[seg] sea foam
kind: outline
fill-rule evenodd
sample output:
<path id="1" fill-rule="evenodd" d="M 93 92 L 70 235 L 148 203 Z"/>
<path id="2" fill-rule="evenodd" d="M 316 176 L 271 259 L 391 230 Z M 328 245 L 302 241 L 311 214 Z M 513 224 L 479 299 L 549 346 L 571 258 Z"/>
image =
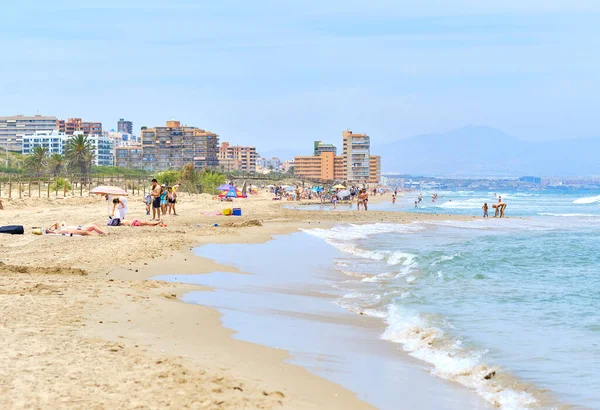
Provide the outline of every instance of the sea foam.
<path id="1" fill-rule="evenodd" d="M 404 350 L 412 356 L 431 365 L 431 373 L 438 377 L 459 383 L 472 390 L 493 405 L 506 409 L 520 409 L 534 407 L 538 402 L 534 396 L 525 390 L 518 390 L 508 384 L 504 386 L 497 376 L 500 371 L 498 368 L 489 366 L 483 362 L 486 351 L 465 348 L 460 340 L 454 339 L 419 314 L 406 308 L 391 303 L 388 307 L 386 321 L 387 327 L 382 335 L 382 339 L 401 344 Z"/>

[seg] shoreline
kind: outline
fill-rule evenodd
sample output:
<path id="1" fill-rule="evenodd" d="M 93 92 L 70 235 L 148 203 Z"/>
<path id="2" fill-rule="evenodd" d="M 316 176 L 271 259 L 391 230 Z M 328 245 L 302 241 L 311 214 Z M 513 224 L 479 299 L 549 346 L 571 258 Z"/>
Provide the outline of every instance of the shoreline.
<path id="1" fill-rule="evenodd" d="M 191 249 L 204 241 L 219 243 L 267 240 L 274 234 L 297 231 L 300 227 L 325 227 L 342 222 L 407 222 L 428 217 L 380 212 L 346 213 L 285 210 L 267 198 L 253 198 L 242 204 L 246 216 L 238 218 L 195 216 L 208 209 L 219 209 L 228 206 L 201 196 L 184 196 L 178 210 L 185 216 L 167 217 L 169 228 L 110 228 L 108 237 L 55 238 L 31 236 L 28 228 L 66 219 L 70 223 L 85 223 L 91 214 L 102 215 L 104 208 L 97 198 L 68 198 L 63 200 L 35 201 L 31 207 L 24 200 L 12 209 L 10 201 L 2 212 L 7 223 L 23 223 L 27 234 L 19 237 L 1 236 L 0 241 L 4 266 L 0 278 L 0 299 L 4 305 L 2 327 L 6 354 L 1 363 L 5 373 L 0 373 L 0 405 L 8 407 L 46 407 L 59 402 L 64 407 L 87 405 L 131 407 L 150 403 L 186 407 L 197 405 L 219 408 L 279 407 L 290 408 L 321 408 L 339 404 L 342 408 L 373 408 L 356 398 L 354 394 L 299 367 L 283 362 L 289 356 L 285 352 L 232 339 L 232 332 L 222 327 L 217 310 L 187 304 L 174 300 L 192 287 L 152 282 L 145 280 L 176 265 L 179 273 L 199 273 L 198 264 L 191 264 Z M 132 218 L 144 214 L 141 198 L 131 197 L 130 204 Z M 204 270 L 225 269 L 206 262 Z M 75 276 L 67 267 L 81 268 L 84 272 Z M 31 397 L 30 391 L 38 391 L 45 398 Z M 35 365 L 43 358 L 50 368 Z M 155 392 L 157 384 L 170 395 Z M 200 228 L 193 223 L 202 220 Z"/>

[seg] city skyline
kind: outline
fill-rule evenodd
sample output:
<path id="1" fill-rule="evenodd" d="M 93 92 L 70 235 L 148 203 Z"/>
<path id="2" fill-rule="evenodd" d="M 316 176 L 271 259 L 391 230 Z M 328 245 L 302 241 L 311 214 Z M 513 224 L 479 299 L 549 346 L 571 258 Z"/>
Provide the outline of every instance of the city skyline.
<path id="1" fill-rule="evenodd" d="M 0 84 L 4 97 L 0 102 L 1 115 L 34 114 L 87 118 L 101 121 L 107 129 L 115 128 L 119 117 L 133 121 L 136 130 L 173 118 L 218 132 L 227 139 L 260 146 L 301 148 L 315 139 L 329 139 L 343 129 L 363 129 L 382 142 L 432 132 L 446 131 L 469 124 L 489 125 L 526 140 L 597 136 L 594 108 L 598 104 L 600 59 L 594 52 L 600 37 L 594 23 L 600 11 L 600 4 L 590 1 L 532 1 L 525 4 L 512 0 L 494 5 L 466 0 L 449 2 L 425 1 L 417 5 L 390 1 L 365 2 L 347 1 L 297 2 L 280 3 L 272 1 L 211 3 L 182 0 L 167 5 L 159 1 L 79 2 L 62 0 L 49 4 L 35 0 L 4 5 L 5 23 L 0 29 L 0 41 L 6 51 L 0 73 Z"/>

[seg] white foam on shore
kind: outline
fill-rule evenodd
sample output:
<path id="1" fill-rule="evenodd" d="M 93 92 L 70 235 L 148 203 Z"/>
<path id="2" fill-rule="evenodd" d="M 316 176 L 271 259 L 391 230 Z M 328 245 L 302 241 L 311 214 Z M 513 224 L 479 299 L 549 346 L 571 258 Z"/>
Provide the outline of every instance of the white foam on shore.
<path id="1" fill-rule="evenodd" d="M 412 356 L 432 365 L 431 373 L 441 378 L 459 383 L 474 391 L 491 404 L 506 409 L 519 409 L 535 407 L 538 402 L 531 394 L 525 391 L 518 391 L 508 386 L 502 386 L 495 375 L 486 381 L 485 376 L 493 372 L 499 373 L 498 369 L 482 363 L 486 351 L 471 350 L 464 348 L 460 340 L 453 339 L 447 335 L 443 331 L 415 312 L 408 309 L 392 304 L 388 306 L 387 315 L 385 319 L 388 326 L 382 335 L 382 339 L 401 344 L 404 350 Z"/>
<path id="2" fill-rule="evenodd" d="M 357 243 L 360 240 L 372 235 L 388 233 L 413 233 L 424 229 L 422 225 L 412 224 L 367 224 L 365 225 L 351 225 L 341 226 L 330 229 L 312 229 L 302 230 L 307 234 L 321 238 L 342 252 L 354 255 L 362 258 L 385 262 L 390 265 L 402 265 L 407 266 L 412 265 L 415 261 L 416 255 L 410 253 L 398 251 L 376 250 L 368 250 L 359 247 Z"/>
<path id="3" fill-rule="evenodd" d="M 542 212 L 537 215 L 544 216 L 566 217 L 600 217 L 600 214 L 594 214 L 574 213 L 556 213 Z"/>
<path id="4" fill-rule="evenodd" d="M 572 202 L 574 204 L 590 204 L 600 202 L 600 196 L 597 196 L 593 197 L 585 197 L 577 199 Z"/>

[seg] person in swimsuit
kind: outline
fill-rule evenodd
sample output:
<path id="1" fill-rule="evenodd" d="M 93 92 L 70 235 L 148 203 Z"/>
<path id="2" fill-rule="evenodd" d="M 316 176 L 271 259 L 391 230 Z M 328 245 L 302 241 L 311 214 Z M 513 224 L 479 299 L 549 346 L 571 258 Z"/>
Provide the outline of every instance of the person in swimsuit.
<path id="1" fill-rule="evenodd" d="M 153 216 L 152 220 L 161 220 L 160 200 L 161 188 L 158 183 L 156 179 L 152 179 L 152 190 L 151 194 L 152 198 L 152 216 Z"/>
<path id="2" fill-rule="evenodd" d="M 164 227 L 168 226 L 161 220 L 157 221 L 146 221 L 134 219 L 135 220 L 124 220 L 120 221 L 120 226 L 129 226 L 133 227 L 148 226 L 159 226 Z"/>
<path id="3" fill-rule="evenodd" d="M 64 225 L 66 224 L 58 222 L 43 230 L 42 229 L 42 233 L 48 235 L 59 235 L 72 236 L 77 235 L 81 236 L 100 235 L 105 235 L 106 233 L 97 225 L 93 223 L 84 225 L 74 226 Z"/>
<path id="4" fill-rule="evenodd" d="M 170 215 L 172 210 L 174 215 L 177 215 L 175 208 L 176 200 L 177 195 L 173 187 L 168 187 L 167 191 L 168 211 Z"/>
<path id="5" fill-rule="evenodd" d="M 165 185 L 161 185 L 160 202 L 160 207 L 163 216 L 166 215 L 168 203 L 167 196 L 167 189 Z"/>

